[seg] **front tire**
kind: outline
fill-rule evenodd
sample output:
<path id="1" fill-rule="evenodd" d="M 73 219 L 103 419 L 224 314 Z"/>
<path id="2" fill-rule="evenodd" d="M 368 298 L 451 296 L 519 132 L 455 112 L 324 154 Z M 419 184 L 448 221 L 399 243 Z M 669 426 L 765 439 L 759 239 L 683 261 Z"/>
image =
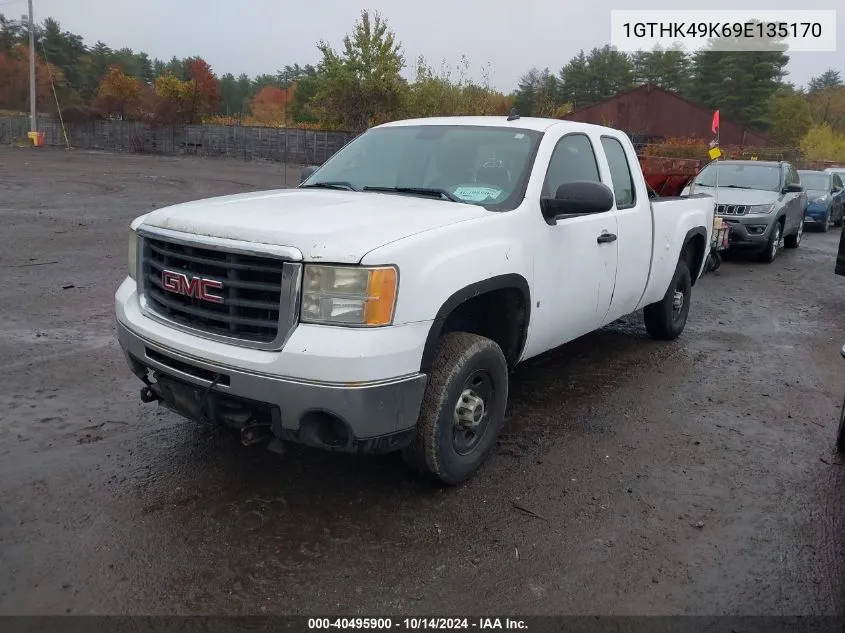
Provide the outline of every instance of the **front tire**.
<path id="1" fill-rule="evenodd" d="M 799 247 L 802 240 L 804 229 L 804 222 L 803 217 L 795 234 L 786 237 L 784 241 L 785 247 L 793 249 Z"/>
<path id="2" fill-rule="evenodd" d="M 776 259 L 779 252 L 783 226 L 782 222 L 778 221 L 773 228 L 768 242 L 760 257 L 761 261 L 767 263 L 771 263 Z"/>
<path id="3" fill-rule="evenodd" d="M 406 463 L 413 468 L 434 477 L 443 484 L 453 486 L 466 481 L 478 470 L 493 448 L 503 425 L 508 394 L 508 365 L 500 347 L 490 339 L 466 332 L 453 332 L 443 336 L 438 345 L 424 396 L 414 439 L 403 452 Z"/>
<path id="4" fill-rule="evenodd" d="M 820 229 L 820 231 L 825 233 L 829 230 L 831 222 L 831 216 L 829 212 L 824 216 L 824 220 Z"/>
<path id="5" fill-rule="evenodd" d="M 682 258 L 678 263 L 670 285 L 661 301 L 645 306 L 644 315 L 645 324 L 648 334 L 653 338 L 661 340 L 672 340 L 680 336 L 685 326 L 689 312 L 691 292 L 691 276 L 686 263 Z"/>

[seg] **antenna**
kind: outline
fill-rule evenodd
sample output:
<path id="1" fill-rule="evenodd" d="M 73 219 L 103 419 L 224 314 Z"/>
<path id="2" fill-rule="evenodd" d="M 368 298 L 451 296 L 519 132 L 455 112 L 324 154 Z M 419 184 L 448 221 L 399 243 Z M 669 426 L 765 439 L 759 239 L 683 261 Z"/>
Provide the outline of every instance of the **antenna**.
<path id="1" fill-rule="evenodd" d="M 511 121 L 520 119 L 520 116 L 516 108 L 514 108 L 516 107 L 512 108 L 510 113 L 507 119 L 507 121 Z"/>

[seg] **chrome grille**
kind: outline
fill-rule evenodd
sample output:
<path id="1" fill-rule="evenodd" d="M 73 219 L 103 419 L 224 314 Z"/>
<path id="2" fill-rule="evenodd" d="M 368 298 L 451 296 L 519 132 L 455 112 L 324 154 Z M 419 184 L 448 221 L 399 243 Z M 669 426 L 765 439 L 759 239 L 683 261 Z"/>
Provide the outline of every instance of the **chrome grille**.
<path id="1" fill-rule="evenodd" d="M 275 257 L 229 251 L 161 238 L 154 235 L 144 235 L 140 244 L 140 259 L 138 268 L 139 290 L 144 308 L 174 324 L 198 334 L 264 348 L 278 347 L 295 324 L 297 311 L 300 265 Z M 196 287 L 188 288 L 187 284 L 196 284 L 201 279 L 214 287 L 205 297 L 197 296 Z M 175 280 L 185 280 L 180 288 L 174 289 Z"/>
<path id="2" fill-rule="evenodd" d="M 719 204 L 717 206 L 716 213 L 719 215 L 732 215 L 734 216 L 747 214 L 750 208 L 749 205 L 733 205 Z"/>

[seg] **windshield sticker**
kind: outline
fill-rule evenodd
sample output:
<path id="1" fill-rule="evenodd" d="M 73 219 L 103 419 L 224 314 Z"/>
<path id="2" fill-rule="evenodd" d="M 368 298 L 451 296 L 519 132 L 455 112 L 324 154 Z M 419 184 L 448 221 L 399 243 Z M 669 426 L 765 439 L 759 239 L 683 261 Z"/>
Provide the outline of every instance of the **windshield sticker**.
<path id="1" fill-rule="evenodd" d="M 457 197 L 463 200 L 473 202 L 481 202 L 490 199 L 496 199 L 502 194 L 503 190 L 494 187 L 476 186 L 462 186 L 455 189 L 453 193 Z"/>

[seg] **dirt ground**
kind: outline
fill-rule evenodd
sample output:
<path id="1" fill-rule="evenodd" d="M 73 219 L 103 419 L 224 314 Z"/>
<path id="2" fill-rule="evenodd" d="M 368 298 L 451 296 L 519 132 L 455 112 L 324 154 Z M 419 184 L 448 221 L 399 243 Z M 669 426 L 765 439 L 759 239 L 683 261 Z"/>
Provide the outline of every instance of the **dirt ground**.
<path id="1" fill-rule="evenodd" d="M 505 433 L 492 459 L 467 486 L 440 492 L 413 477 L 396 457 L 358 458 L 294 448 L 279 456 L 260 447 L 243 448 L 231 434 L 198 427 L 165 410 L 139 402 L 140 383 L 130 374 L 114 337 L 113 294 L 126 272 L 127 223 L 145 210 L 191 199 L 284 185 L 279 165 L 57 151 L 0 149 L 0 614 L 553 614 L 845 614 L 845 469 L 833 446 L 845 375 L 845 280 L 832 274 L 839 231 L 806 235 L 800 250 L 784 252 L 774 264 L 730 261 L 696 285 L 689 327 L 679 340 L 668 344 L 649 341 L 637 314 L 517 369 Z"/>

